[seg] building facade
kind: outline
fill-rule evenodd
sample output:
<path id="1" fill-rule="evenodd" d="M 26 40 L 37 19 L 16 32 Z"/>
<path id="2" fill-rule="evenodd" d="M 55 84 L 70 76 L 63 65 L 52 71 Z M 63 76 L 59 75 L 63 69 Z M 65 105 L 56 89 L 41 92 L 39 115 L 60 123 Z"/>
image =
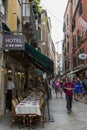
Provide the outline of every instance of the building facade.
<path id="1" fill-rule="evenodd" d="M 68 27 L 64 26 L 64 45 L 65 53 L 64 51 L 65 57 L 65 61 L 67 56 L 70 59 L 66 62 L 64 62 L 65 64 L 65 69 L 64 73 L 68 75 L 79 77 L 82 79 L 85 77 L 85 73 L 87 68 L 87 60 L 84 58 L 85 59 L 79 58 L 80 53 L 81 54 L 87 54 L 87 50 L 86 46 L 87 42 L 87 18 L 86 14 L 87 8 L 86 9 L 87 5 L 87 4 L 86 0 L 69 0 L 67 5 L 64 17 L 64 24 L 66 25 L 68 21 L 65 16 L 68 16 L 67 13 L 69 14 L 69 21 L 70 19 L 69 23 L 70 27 L 68 30 Z M 68 47 L 67 42 L 68 44 L 66 35 L 67 32 L 71 32 L 69 33 L 69 37 L 68 39 L 70 39 L 69 42 L 69 47 Z M 68 49 L 69 48 L 69 53 L 68 51 L 67 47 Z M 69 7 L 69 11 L 68 9 Z M 66 65 L 67 64 L 69 65 Z"/>
<path id="2" fill-rule="evenodd" d="M 6 89 L 7 81 L 8 77 L 12 77 L 15 87 L 14 97 L 17 95 L 24 94 L 24 90 L 25 92 L 28 87 L 29 81 L 30 80 L 28 79 L 35 75 L 34 70 L 38 68 L 39 68 L 46 72 L 46 71 L 50 72 L 53 68 L 53 62 L 50 58 L 45 56 L 46 54 L 48 57 L 48 52 L 44 55 L 35 48 L 37 48 L 39 43 L 41 43 L 41 29 L 39 25 L 41 22 L 41 14 L 38 9 L 39 9 L 39 6 L 35 0 L 12 0 L 14 1 L 8 0 L 1 0 L 0 7 L 0 53 L 0 107 L 0 115 L 4 115 L 6 111 Z M 47 69 L 51 68 L 50 69 L 50 70 Z M 49 67 L 51 66 L 52 68 Z"/>

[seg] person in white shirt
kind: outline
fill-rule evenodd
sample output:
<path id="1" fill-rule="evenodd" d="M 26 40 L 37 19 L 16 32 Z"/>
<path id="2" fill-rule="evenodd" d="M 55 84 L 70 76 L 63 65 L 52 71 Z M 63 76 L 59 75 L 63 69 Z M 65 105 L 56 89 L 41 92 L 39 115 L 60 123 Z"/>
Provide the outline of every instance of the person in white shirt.
<path id="1" fill-rule="evenodd" d="M 13 84 L 12 78 L 8 78 L 7 89 L 7 94 L 6 98 L 7 102 L 6 101 L 6 106 L 9 110 L 10 112 L 12 108 L 12 96 L 13 90 L 15 87 L 14 82 Z"/>

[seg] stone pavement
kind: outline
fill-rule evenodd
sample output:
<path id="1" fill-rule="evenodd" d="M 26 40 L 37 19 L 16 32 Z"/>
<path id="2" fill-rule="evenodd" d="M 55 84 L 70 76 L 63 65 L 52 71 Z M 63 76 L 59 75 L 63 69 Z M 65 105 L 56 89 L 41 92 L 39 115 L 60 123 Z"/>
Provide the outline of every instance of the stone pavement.
<path id="1" fill-rule="evenodd" d="M 64 98 L 55 98 L 55 95 L 53 95 L 53 99 L 51 100 L 50 101 L 50 113 L 51 117 L 55 118 L 54 119 L 54 122 L 49 121 L 49 120 L 45 122 L 45 127 L 43 128 L 42 129 L 40 124 L 35 124 L 35 126 L 31 129 L 38 130 L 87 130 L 87 104 L 84 103 L 84 100 L 80 100 L 79 102 L 74 102 L 73 105 L 73 112 L 71 114 L 67 114 L 66 107 L 65 96 L 62 97 Z M 0 130 L 30 130 L 30 128 L 29 127 L 25 127 L 25 128 L 15 125 L 14 124 L 13 128 L 10 128 L 10 124 L 11 118 L 9 113 L 7 113 L 3 119 L 0 119 Z"/>

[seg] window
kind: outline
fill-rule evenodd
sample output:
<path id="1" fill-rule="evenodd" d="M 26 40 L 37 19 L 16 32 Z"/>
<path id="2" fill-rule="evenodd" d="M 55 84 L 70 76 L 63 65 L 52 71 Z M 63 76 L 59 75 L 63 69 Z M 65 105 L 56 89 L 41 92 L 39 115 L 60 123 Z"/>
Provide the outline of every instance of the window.
<path id="1" fill-rule="evenodd" d="M 66 24 L 64 22 L 63 27 L 63 32 L 67 31 L 66 30 Z"/>
<path id="2" fill-rule="evenodd" d="M 27 3 L 27 0 L 22 0 L 22 3 Z"/>
<path id="3" fill-rule="evenodd" d="M 64 49 L 64 54 L 66 57 L 66 46 Z"/>
<path id="4" fill-rule="evenodd" d="M 28 3 L 24 0 L 23 0 L 22 7 L 22 16 L 29 17 L 30 15 L 30 4 Z"/>
<path id="5" fill-rule="evenodd" d="M 78 13 L 80 17 L 82 13 L 82 4 L 81 0 L 80 1 L 78 7 Z"/>
<path id="6" fill-rule="evenodd" d="M 76 66 L 76 56 L 74 56 L 73 59 L 73 68 L 77 67 Z"/>
<path id="7" fill-rule="evenodd" d="M 0 0 L 0 11 L 4 16 L 4 14 L 5 2 L 5 0 L 1 0 L 3 1 Z"/>
<path id="8" fill-rule="evenodd" d="M 77 38 L 78 46 L 82 44 L 80 43 L 83 43 L 84 39 L 83 34 L 83 32 L 80 32 L 77 36 Z"/>
<path id="9" fill-rule="evenodd" d="M 67 15 L 67 26 L 68 24 L 68 13 Z"/>
<path id="10" fill-rule="evenodd" d="M 73 39 L 73 49 L 76 49 L 76 36 L 74 34 Z"/>
<path id="11" fill-rule="evenodd" d="M 73 5 L 76 6 L 76 0 L 73 0 Z"/>
<path id="12" fill-rule="evenodd" d="M 69 52 L 69 43 L 67 43 L 67 52 Z"/>
<path id="13" fill-rule="evenodd" d="M 75 18 L 72 23 L 72 31 L 74 31 L 76 25 L 75 20 Z"/>
<path id="14" fill-rule="evenodd" d="M 64 43 L 66 43 L 66 35 L 65 33 L 64 39 Z"/>
<path id="15" fill-rule="evenodd" d="M 20 21 L 17 17 L 17 31 L 20 31 Z"/>

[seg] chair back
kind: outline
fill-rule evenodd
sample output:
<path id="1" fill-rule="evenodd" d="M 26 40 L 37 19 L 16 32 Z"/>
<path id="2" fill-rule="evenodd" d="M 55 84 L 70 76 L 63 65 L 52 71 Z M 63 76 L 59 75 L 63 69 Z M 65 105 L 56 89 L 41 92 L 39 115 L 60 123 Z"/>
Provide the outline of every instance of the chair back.
<path id="1" fill-rule="evenodd" d="M 16 108 L 17 104 L 15 100 L 16 99 L 12 99 L 12 105 L 14 109 Z"/>

